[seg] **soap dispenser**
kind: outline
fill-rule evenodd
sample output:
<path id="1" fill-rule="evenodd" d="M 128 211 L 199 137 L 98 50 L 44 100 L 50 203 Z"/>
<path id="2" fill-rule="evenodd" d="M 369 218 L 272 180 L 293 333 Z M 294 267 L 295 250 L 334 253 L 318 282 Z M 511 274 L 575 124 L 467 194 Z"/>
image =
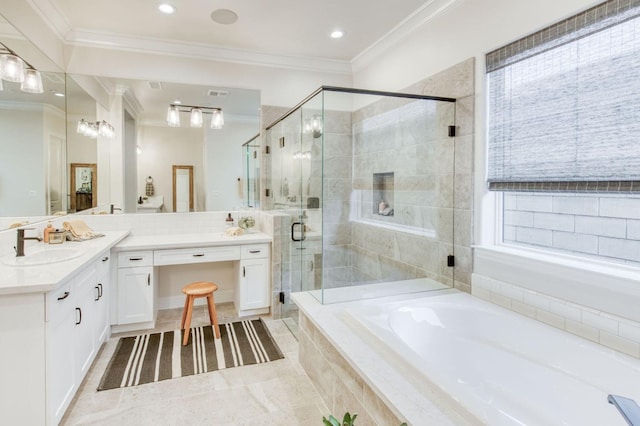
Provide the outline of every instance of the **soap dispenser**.
<path id="1" fill-rule="evenodd" d="M 51 221 L 49 221 L 43 232 L 43 242 L 45 243 L 49 243 L 50 241 L 50 232 L 54 231 Z"/>
<path id="2" fill-rule="evenodd" d="M 228 215 L 226 219 L 225 220 L 226 228 L 230 228 L 234 226 L 234 220 L 231 215 L 231 213 L 228 213 Z"/>

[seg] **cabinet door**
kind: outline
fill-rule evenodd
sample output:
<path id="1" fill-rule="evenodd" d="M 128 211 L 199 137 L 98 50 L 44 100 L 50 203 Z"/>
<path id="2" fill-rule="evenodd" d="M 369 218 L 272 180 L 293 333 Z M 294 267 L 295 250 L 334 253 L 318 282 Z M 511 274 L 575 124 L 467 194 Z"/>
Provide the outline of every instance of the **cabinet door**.
<path id="1" fill-rule="evenodd" d="M 66 315 L 60 318 L 54 323 L 50 323 L 47 337 L 48 341 L 47 370 L 48 379 L 47 399 L 48 413 L 47 417 L 54 420 L 51 424 L 58 424 L 76 392 L 75 361 L 74 349 L 76 328 L 75 310 L 73 305 L 68 307 Z"/>
<path id="2" fill-rule="evenodd" d="M 109 276 L 107 275 L 99 279 L 95 287 L 96 297 L 94 300 L 95 320 L 95 338 L 96 346 L 98 349 L 105 340 L 109 337 L 110 325 L 108 315 L 108 302 L 107 304 L 108 296 L 107 296 L 109 289 Z"/>
<path id="3" fill-rule="evenodd" d="M 110 288 L 110 278 L 109 257 L 107 252 L 98 262 L 98 279 L 95 287 L 96 297 L 94 300 L 95 316 L 95 336 L 96 348 L 99 348 L 104 341 L 109 337 L 110 333 L 109 310 L 108 304 Z"/>
<path id="4" fill-rule="evenodd" d="M 242 260 L 240 270 L 240 310 L 247 310 L 270 307 L 269 268 L 269 262 L 268 258 L 262 258 L 260 259 L 252 259 Z"/>
<path id="5" fill-rule="evenodd" d="M 94 307 L 96 295 L 95 284 L 96 279 L 95 274 L 82 278 L 81 282 L 76 284 L 78 287 L 78 295 L 75 310 L 76 343 L 75 350 L 77 357 L 75 365 L 79 384 L 84 377 L 90 367 L 96 353 L 95 336 L 95 307 Z"/>
<path id="6" fill-rule="evenodd" d="M 148 322 L 153 320 L 153 267 L 145 267 L 122 268 L 118 269 L 117 295 L 118 324 L 126 324 L 144 322 Z"/>

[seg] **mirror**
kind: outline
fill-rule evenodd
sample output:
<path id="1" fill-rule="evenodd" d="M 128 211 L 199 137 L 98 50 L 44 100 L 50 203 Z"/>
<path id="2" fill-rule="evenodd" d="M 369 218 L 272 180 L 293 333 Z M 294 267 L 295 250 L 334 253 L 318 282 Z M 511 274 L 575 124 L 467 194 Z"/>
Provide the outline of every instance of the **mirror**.
<path id="1" fill-rule="evenodd" d="M 5 229 L 17 223 L 41 221 L 53 214 L 67 210 L 66 137 L 65 114 L 65 76 L 57 66 L 28 41 L 12 26 L 0 16 L 0 42 L 41 73 L 43 93 L 27 93 L 22 91 L 19 83 L 3 81 L 3 89 L 0 93 L 0 183 L 0 229 Z"/>
<path id="2" fill-rule="evenodd" d="M 174 212 L 179 203 L 174 203 L 172 165 L 177 164 L 192 165 L 193 193 L 190 201 L 194 205 L 187 210 L 195 212 L 238 209 L 245 205 L 241 188 L 237 181 L 243 176 L 243 156 L 240 151 L 244 143 L 259 132 L 260 94 L 258 90 L 232 88 L 209 85 L 196 85 L 166 82 L 98 77 L 104 86 L 125 88 L 127 98 L 135 104 L 137 111 L 131 111 L 135 116 L 135 146 L 137 161 L 129 168 L 135 168 L 137 193 L 125 198 L 125 208 L 128 212 L 127 203 L 139 204 L 132 209 L 140 213 L 158 211 L 140 207 L 140 198 L 145 203 L 147 177 L 153 177 L 154 195 L 163 201 L 160 212 Z M 212 116 L 205 111 L 203 127 L 191 127 L 189 108 L 181 108 L 179 127 L 168 127 L 167 122 L 168 105 L 180 100 L 182 105 L 191 105 L 222 109 L 224 116 L 223 129 L 211 129 L 209 125 Z M 98 177 L 104 172 L 98 166 Z"/>
<path id="3" fill-rule="evenodd" d="M 76 202 L 71 208 L 71 164 L 97 164 L 95 185 L 92 185 L 91 205 L 108 205 L 114 201 L 110 198 L 114 188 L 111 178 L 133 173 L 132 184 L 125 185 L 128 192 L 122 196 L 127 212 L 146 211 L 135 207 L 140 196 L 144 195 L 146 177 L 150 175 L 156 179 L 156 194 L 164 201 L 160 211 L 173 211 L 172 164 L 193 164 L 194 211 L 230 210 L 246 206 L 238 180 L 243 176 L 243 156 L 238 153 L 242 144 L 259 132 L 260 94 L 258 90 L 226 88 L 213 85 L 195 85 L 153 81 L 108 78 L 70 74 L 65 75 L 60 69 L 0 16 L 0 40 L 42 72 L 44 94 L 30 94 L 21 92 L 17 83 L 4 83 L 0 96 L 0 130 L 3 136 L 0 141 L 0 229 L 6 229 L 16 223 L 42 221 L 54 214 L 77 211 L 84 205 Z M 76 132 L 78 119 L 93 120 L 115 114 L 109 110 L 111 93 L 119 93 L 123 86 L 135 101 L 135 144 L 132 149 L 124 151 L 120 169 L 114 169 L 110 149 Z M 171 128 L 166 125 L 167 106 L 178 98 L 185 104 L 223 108 L 225 124 L 221 130 L 189 128 L 188 114 L 183 114 L 181 128 Z"/>

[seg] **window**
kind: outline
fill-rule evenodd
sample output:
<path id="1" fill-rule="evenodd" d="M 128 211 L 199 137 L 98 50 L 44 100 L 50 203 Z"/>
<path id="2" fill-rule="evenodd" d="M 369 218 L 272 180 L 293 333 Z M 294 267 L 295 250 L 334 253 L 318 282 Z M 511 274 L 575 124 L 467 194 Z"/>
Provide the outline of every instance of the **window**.
<path id="1" fill-rule="evenodd" d="M 486 63 L 489 94 L 488 187 L 492 190 L 505 191 L 503 202 L 503 242 L 598 257 L 640 265 L 640 118 L 640 1 L 616 0 L 606 2 L 488 54 Z"/>

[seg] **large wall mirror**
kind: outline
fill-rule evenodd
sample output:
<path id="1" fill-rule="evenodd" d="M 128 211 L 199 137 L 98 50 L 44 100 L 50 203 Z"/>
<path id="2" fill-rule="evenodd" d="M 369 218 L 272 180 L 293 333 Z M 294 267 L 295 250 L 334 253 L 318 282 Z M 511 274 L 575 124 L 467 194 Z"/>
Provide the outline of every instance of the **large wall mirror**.
<path id="1" fill-rule="evenodd" d="M 127 163 L 129 169 L 135 169 L 135 191 L 127 195 L 124 201 L 124 211 L 132 213 L 161 212 L 175 212 L 174 205 L 183 205 L 174 202 L 173 185 L 173 164 L 192 165 L 193 185 L 192 207 L 187 210 L 196 212 L 239 209 L 245 205 L 243 187 L 237 183 L 244 180 L 242 145 L 259 131 L 260 94 L 258 90 L 231 88 L 212 85 L 197 85 L 145 80 L 120 79 L 97 77 L 105 87 L 118 87 L 135 107 L 125 113 L 135 127 L 135 135 L 125 136 L 124 145 L 132 144 L 136 159 Z M 211 129 L 212 108 L 221 108 L 225 122 L 220 129 Z M 202 126 L 191 126 L 191 112 L 193 106 L 202 107 Z M 170 104 L 178 108 L 179 125 L 170 126 L 167 121 Z M 152 196 L 148 192 L 148 184 L 152 184 Z M 78 80 L 80 76 L 71 75 L 72 79 Z M 99 167 L 97 172 L 99 177 L 102 172 Z"/>
<path id="2" fill-rule="evenodd" d="M 259 131 L 260 94 L 258 90 L 221 87 L 214 85 L 198 85 L 65 74 L 51 61 L 0 16 L 0 40 L 41 72 L 44 90 L 41 94 L 23 93 L 18 83 L 4 82 L 0 97 L 0 185 L 0 229 L 6 229 L 17 223 L 40 221 L 57 214 L 73 213 L 89 206 L 104 205 L 107 211 L 113 187 L 97 184 L 114 172 L 102 164 L 109 164 L 110 149 L 100 148 L 96 140 L 77 133 L 78 120 L 95 121 L 119 112 L 110 110 L 110 94 L 126 91 L 135 102 L 135 109 L 120 112 L 129 118 L 121 120 L 120 139 L 113 143 L 134 144 L 132 148 L 123 150 L 122 166 L 115 174 L 133 174 L 130 181 L 126 176 L 126 190 L 122 200 L 126 212 L 173 211 L 172 164 L 193 164 L 194 211 L 232 210 L 245 206 L 242 181 L 244 181 L 242 145 Z M 221 108 L 224 115 L 224 124 L 221 129 L 211 129 L 209 125 L 210 115 L 204 114 L 204 127 L 190 127 L 190 108 L 180 108 L 180 127 L 167 126 L 167 108 L 177 100 L 186 105 Z M 96 165 L 91 187 L 91 196 L 76 188 L 78 181 L 72 182 L 71 165 Z M 156 198 L 152 201 L 163 200 L 159 209 L 138 209 L 140 197 L 145 197 L 146 179 L 151 176 L 154 182 Z M 78 202 L 78 192 L 83 200 Z"/>
<path id="3" fill-rule="evenodd" d="M 0 93 L 0 165 L 0 229 L 5 229 L 17 223 L 33 222 L 67 210 L 66 134 L 65 115 L 65 76 L 57 66 L 28 41 L 4 19 L 0 16 L 0 48 L 6 53 L 5 47 L 23 59 L 31 67 L 40 72 L 43 88 L 42 93 L 31 93 L 23 91 L 20 83 L 3 81 Z"/>

